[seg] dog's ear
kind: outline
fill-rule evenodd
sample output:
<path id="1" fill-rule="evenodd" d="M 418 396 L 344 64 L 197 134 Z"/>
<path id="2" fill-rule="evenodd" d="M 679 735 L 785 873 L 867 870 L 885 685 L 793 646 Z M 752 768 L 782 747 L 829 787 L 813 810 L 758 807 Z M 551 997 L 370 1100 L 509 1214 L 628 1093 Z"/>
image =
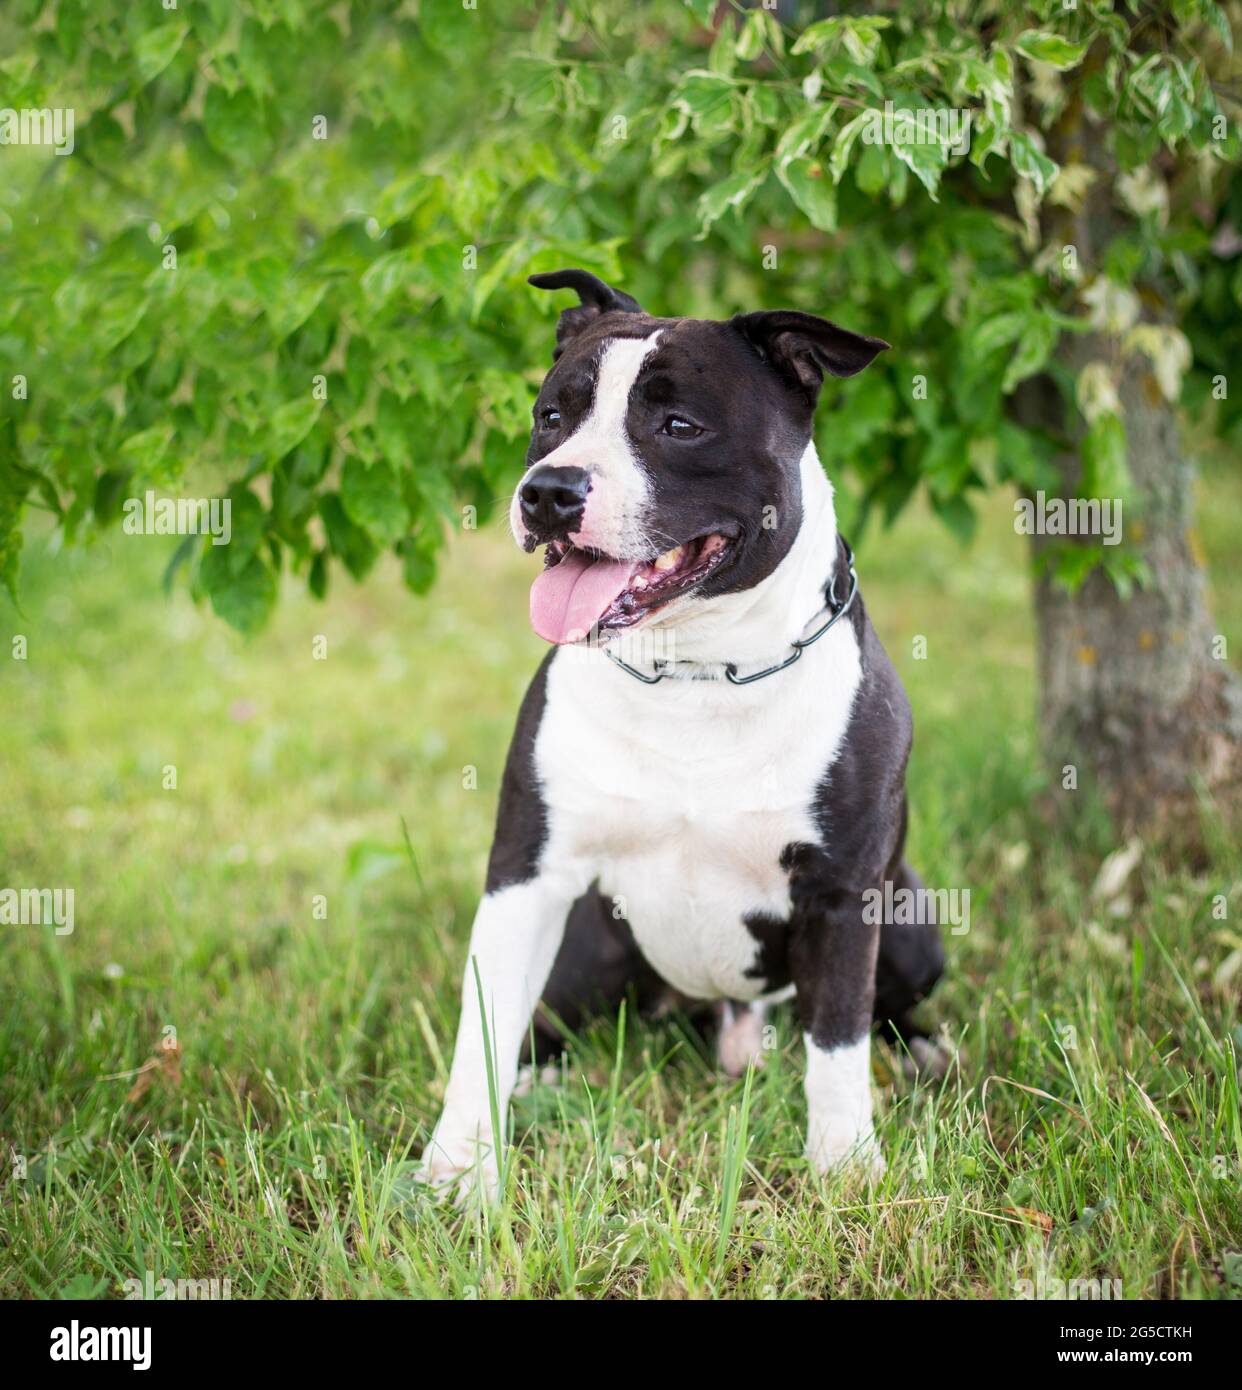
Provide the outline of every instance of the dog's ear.
<path id="1" fill-rule="evenodd" d="M 605 313 L 613 311 L 642 314 L 641 306 L 630 296 L 613 288 L 589 272 L 579 269 L 565 269 L 554 272 L 535 274 L 528 277 L 528 283 L 538 288 L 552 290 L 567 288 L 575 290 L 580 298 L 579 305 L 562 311 L 558 321 L 556 333 L 557 346 L 553 355 L 555 360 L 564 349 L 565 345 Z"/>
<path id="2" fill-rule="evenodd" d="M 803 394 L 811 405 L 815 404 L 826 372 L 839 377 L 850 377 L 868 366 L 878 353 L 891 347 L 885 340 L 854 333 L 818 316 L 790 310 L 758 312 L 735 316 L 730 323 L 792 388 Z"/>

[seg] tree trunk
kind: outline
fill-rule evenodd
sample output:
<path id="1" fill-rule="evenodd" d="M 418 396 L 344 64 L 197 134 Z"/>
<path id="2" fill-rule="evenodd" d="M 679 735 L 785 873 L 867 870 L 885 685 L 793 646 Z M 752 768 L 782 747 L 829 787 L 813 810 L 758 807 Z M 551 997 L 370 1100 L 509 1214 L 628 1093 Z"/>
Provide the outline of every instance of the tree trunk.
<path id="1" fill-rule="evenodd" d="M 1090 335 L 1063 342 L 1062 358 L 1076 373 L 1087 361 L 1105 361 L 1115 369 L 1126 429 L 1131 490 L 1122 512 L 1123 544 L 1140 553 L 1151 575 L 1146 585 L 1123 599 L 1106 573 L 1096 569 L 1074 594 L 1042 575 L 1035 586 L 1043 747 L 1057 784 L 1069 781 L 1064 769 L 1073 766 L 1078 789 L 1092 788 L 1124 822 L 1160 818 L 1197 785 L 1218 786 L 1236 776 L 1242 737 L 1242 688 L 1224 658 L 1223 639 L 1208 615 L 1193 531 L 1194 465 L 1182 449 L 1177 421 L 1140 354 L 1123 357 L 1112 340 Z M 1077 454 L 1061 456 L 1062 497 L 1076 496 L 1081 469 Z M 1060 538 L 1033 536 L 1036 555 Z"/>
<path id="2" fill-rule="evenodd" d="M 1123 350 L 1116 335 L 1062 333 L 1057 360 L 1076 377 L 1093 360 L 1107 365 L 1118 391 L 1126 434 L 1130 491 L 1123 507 L 1123 545 L 1140 555 L 1150 574 L 1145 584 L 1123 599 L 1109 576 L 1097 568 L 1074 594 L 1041 575 L 1035 584 L 1043 748 L 1057 786 L 1070 784 L 1064 769 L 1074 767 L 1078 789 L 1092 789 L 1123 823 L 1166 819 L 1196 787 L 1216 788 L 1242 773 L 1242 684 L 1225 660 L 1224 641 L 1209 616 L 1193 527 L 1195 468 L 1182 446 L 1176 413 L 1163 396 L 1145 354 Z M 1114 195 L 1114 172 L 1097 133 L 1084 124 L 1081 101 L 1072 99 L 1049 140 L 1049 153 L 1060 162 L 1090 162 L 1097 177 L 1076 210 L 1044 205 L 1041 215 L 1044 245 L 1073 246 L 1086 279 L 1100 272 L 1108 242 L 1127 225 Z M 1045 428 L 1071 444 L 1058 460 L 1062 498 L 1076 497 L 1082 470 L 1077 448 L 1084 426 L 1048 377 L 1025 382 L 1014 399 L 1015 414 L 1027 425 Z M 1137 288 L 1145 321 L 1172 321 L 1165 285 L 1146 284 Z M 1035 556 L 1062 537 L 1034 536 Z"/>

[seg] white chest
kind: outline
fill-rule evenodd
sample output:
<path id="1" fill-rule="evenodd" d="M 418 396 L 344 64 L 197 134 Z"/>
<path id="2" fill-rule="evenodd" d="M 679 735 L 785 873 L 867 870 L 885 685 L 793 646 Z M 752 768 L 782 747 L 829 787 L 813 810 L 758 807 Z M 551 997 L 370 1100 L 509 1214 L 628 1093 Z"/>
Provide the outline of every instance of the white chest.
<path id="1" fill-rule="evenodd" d="M 779 861 L 786 845 L 823 838 L 812 813 L 817 787 L 839 751 L 858 680 L 858 651 L 852 632 L 843 628 L 809 651 L 798 665 L 747 688 L 671 680 L 650 687 L 633 680 L 596 653 L 570 652 L 557 657 L 549 671 L 546 707 L 536 746 L 536 764 L 549 820 L 543 869 L 568 873 L 575 884 L 595 882 L 628 921 L 645 956 L 670 984 L 696 997 L 753 998 L 765 984 L 754 974 L 758 942 L 743 921 L 752 912 L 783 920 L 789 913 L 788 879 Z"/>

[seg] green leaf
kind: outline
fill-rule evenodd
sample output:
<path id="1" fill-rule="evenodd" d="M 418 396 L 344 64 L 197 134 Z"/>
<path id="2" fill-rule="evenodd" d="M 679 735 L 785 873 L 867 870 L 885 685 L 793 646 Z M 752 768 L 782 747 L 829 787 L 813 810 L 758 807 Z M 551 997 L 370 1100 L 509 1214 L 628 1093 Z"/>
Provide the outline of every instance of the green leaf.
<path id="1" fill-rule="evenodd" d="M 381 228 L 387 228 L 410 217 L 426 203 L 438 188 L 438 178 L 418 170 L 407 173 L 388 184 L 379 198 L 374 210 L 374 215 Z"/>
<path id="2" fill-rule="evenodd" d="M 321 601 L 326 597 L 329 581 L 329 574 L 327 560 L 327 551 L 319 550 L 314 555 L 308 575 L 308 587 L 312 595 Z"/>
<path id="3" fill-rule="evenodd" d="M 876 144 L 868 144 L 854 170 L 854 179 L 860 191 L 868 196 L 873 197 L 881 192 L 887 186 L 889 174 L 889 163 L 887 153 L 883 146 Z"/>
<path id="4" fill-rule="evenodd" d="M 553 111 L 560 104 L 564 90 L 560 65 L 541 56 L 532 54 L 519 54 L 514 56 L 505 75 L 506 85 L 513 95 L 516 107 L 523 115 Z"/>
<path id="5" fill-rule="evenodd" d="M 1088 429 L 1082 441 L 1082 472 L 1081 495 L 1102 498 L 1125 498 L 1130 488 L 1125 427 L 1118 415 L 1112 412 L 1104 412 L 1097 416 Z"/>
<path id="6" fill-rule="evenodd" d="M 1229 17 L 1224 7 L 1212 0 L 1204 0 L 1199 9 L 1201 16 L 1214 31 L 1228 53 L 1232 54 L 1234 45 Z"/>
<path id="7" fill-rule="evenodd" d="M 799 209 L 803 212 L 814 227 L 827 232 L 835 231 L 837 224 L 836 191 L 831 179 L 827 178 L 819 162 L 803 157 L 792 160 L 784 166 L 777 165 L 777 175 Z"/>
<path id="8" fill-rule="evenodd" d="M 436 569 L 435 548 L 421 538 L 410 537 L 400 544 L 404 583 L 416 594 L 423 595 L 429 592 L 434 582 Z"/>
<path id="9" fill-rule="evenodd" d="M 273 461 L 282 458 L 304 440 L 314 426 L 323 408 L 323 402 L 308 394 L 305 398 L 290 402 L 276 410 L 272 416 L 270 428 L 266 438 L 267 452 Z"/>
<path id="10" fill-rule="evenodd" d="M 18 448 L 15 422 L 11 419 L 0 418 L 0 579 L 15 605 L 17 601 L 17 583 L 22 547 L 22 533 L 20 525 L 28 484 L 18 461 Z"/>
<path id="11" fill-rule="evenodd" d="M 839 184 L 848 164 L 851 151 L 858 136 L 872 117 L 871 111 L 862 111 L 843 126 L 836 136 L 829 161 L 829 170 L 834 184 Z"/>
<path id="12" fill-rule="evenodd" d="M 209 141 L 225 157 L 243 166 L 255 166 L 265 158 L 271 147 L 263 109 L 259 101 L 247 87 L 230 94 L 222 85 L 213 85 L 208 88 L 204 104 L 203 127 Z"/>
<path id="13" fill-rule="evenodd" d="M 938 190 L 941 174 L 947 164 L 947 152 L 941 143 L 915 143 L 895 141 L 891 147 L 893 155 L 914 174 L 927 191 L 933 202 L 938 202 Z"/>
<path id="14" fill-rule="evenodd" d="M 833 118 L 839 104 L 835 101 L 823 106 L 815 107 L 796 118 L 783 133 L 777 144 L 774 157 L 778 171 L 795 159 L 817 148 Z"/>
<path id="15" fill-rule="evenodd" d="M 833 17 L 814 22 L 807 27 L 798 38 L 791 49 L 791 56 L 797 56 L 807 52 L 813 52 L 839 40 L 844 20 L 840 17 Z"/>
<path id="16" fill-rule="evenodd" d="M 186 23 L 176 23 L 164 18 L 156 23 L 154 27 L 139 37 L 134 45 L 134 59 L 137 78 L 140 85 L 145 86 L 169 65 L 179 50 L 188 31 Z"/>
<path id="17" fill-rule="evenodd" d="M 792 55 L 815 51 L 840 43 L 852 59 L 859 64 L 868 64 L 874 61 L 879 48 L 881 31 L 892 23 L 892 18 L 880 16 L 842 17 L 838 16 L 814 22 L 803 31 L 791 50 Z"/>
<path id="18" fill-rule="evenodd" d="M 381 254 L 367 269 L 361 277 L 361 287 L 369 307 L 373 310 L 381 309 L 397 289 L 411 282 L 414 278 L 417 266 L 411 248 Z"/>
<path id="19" fill-rule="evenodd" d="M 1046 545 L 1037 564 L 1043 572 L 1051 571 L 1055 585 L 1071 593 L 1078 590 L 1089 576 L 1101 563 L 1104 557 L 1103 546 L 1098 543 L 1073 543 L 1066 541 L 1056 541 Z"/>
<path id="20" fill-rule="evenodd" d="M 105 526 L 114 522 L 121 514 L 122 504 L 129 491 L 131 474 L 126 470 L 109 470 L 99 475 L 96 484 L 92 509 L 99 524 Z"/>
<path id="21" fill-rule="evenodd" d="M 15 605 L 17 601 L 17 584 L 23 540 L 22 532 L 19 523 L 21 509 L 0 499 L 0 580 Z"/>
<path id="22" fill-rule="evenodd" d="M 1051 464 L 1041 455 L 1037 444 L 1038 436 L 1008 420 L 1002 420 L 998 426 L 996 438 L 996 458 L 997 482 L 1015 482 L 1026 491 L 1033 493 L 1042 488 L 1046 491 L 1054 491 L 1059 484 L 1059 476 Z"/>
<path id="23" fill-rule="evenodd" d="M 732 125 L 733 103 L 737 88 L 735 81 L 729 77 L 703 70 L 695 70 L 685 74 L 673 95 L 672 106 L 687 112 L 696 133 L 706 136 L 722 133 Z"/>
<path id="24" fill-rule="evenodd" d="M 714 185 L 701 195 L 698 204 L 701 232 L 704 233 L 729 210 L 743 208 L 763 182 L 767 174 L 767 165 L 761 165 L 753 171 L 739 171 Z"/>
<path id="25" fill-rule="evenodd" d="M 986 173 L 985 167 L 987 158 L 1001 152 L 1005 139 L 1005 134 L 1001 126 L 986 119 L 975 122 L 972 132 L 969 160 L 972 165 Z"/>
<path id="26" fill-rule="evenodd" d="M 277 341 L 282 342 L 305 323 L 319 306 L 329 288 L 327 282 L 299 281 L 288 277 L 282 281 L 282 293 L 264 308 Z"/>
<path id="27" fill-rule="evenodd" d="M 1017 347 L 1007 367 L 1002 383 L 1002 394 L 1009 394 L 1019 383 L 1040 371 L 1046 364 L 1059 335 L 1059 330 L 1055 322 L 1046 314 L 1039 313 L 1029 318 L 1019 340 Z"/>
<path id="28" fill-rule="evenodd" d="M 365 529 L 354 524 L 345 511 L 338 493 L 327 493 L 320 498 L 319 508 L 332 553 L 337 556 L 356 580 L 362 580 L 373 566 L 380 552 Z"/>
<path id="29" fill-rule="evenodd" d="M 907 320 L 912 328 L 918 328 L 941 301 L 943 294 L 942 287 L 933 281 L 917 287 L 910 296 L 906 305 Z"/>
<path id="30" fill-rule="evenodd" d="M 227 565 L 234 574 L 240 574 L 247 566 L 251 557 L 259 553 L 267 532 L 268 516 L 257 496 L 244 485 L 238 484 L 230 488 L 228 495 L 230 506 L 230 540 L 227 546 L 214 548 L 222 550 Z"/>
<path id="31" fill-rule="evenodd" d="M 159 424 L 129 436 L 120 447 L 119 454 L 129 470 L 148 480 L 158 472 L 159 465 L 165 457 L 175 435 L 175 428 L 169 424 Z"/>
<path id="32" fill-rule="evenodd" d="M 783 121 L 783 108 L 778 92 L 766 84 L 758 83 L 751 86 L 747 93 L 748 103 L 755 119 L 760 125 L 774 127 Z"/>
<path id="33" fill-rule="evenodd" d="M 470 316 L 472 322 L 477 322 L 485 306 L 499 285 L 510 277 L 515 267 L 524 263 L 529 257 L 534 243 L 525 237 L 515 239 L 498 251 L 489 248 L 482 259 L 480 267 L 473 275 L 474 282 Z"/>
<path id="34" fill-rule="evenodd" d="M 784 49 L 784 35 L 776 16 L 761 8 L 754 8 L 746 16 L 736 38 L 735 51 L 738 59 L 745 62 L 753 61 L 769 49 L 779 56 Z"/>
<path id="35" fill-rule="evenodd" d="M 933 509 L 952 535 L 963 545 L 969 544 L 977 531 L 978 517 L 965 495 L 958 494 L 944 498 L 932 498 Z"/>
<path id="36" fill-rule="evenodd" d="M 1040 197 L 1044 196 L 1059 172 L 1059 166 L 1038 149 L 1030 135 L 1024 132 L 1014 132 L 1010 137 L 1010 155 L 1012 166 L 1018 175 L 1033 182 Z"/>
<path id="37" fill-rule="evenodd" d="M 402 493 L 400 481 L 395 470 L 385 459 L 369 465 L 356 457 L 350 457 L 342 470 L 340 494 L 342 504 L 351 521 L 363 528 L 382 544 L 389 544 L 401 538 L 408 530 L 410 518 Z"/>
<path id="38" fill-rule="evenodd" d="M 711 72 L 724 76 L 730 76 L 736 68 L 737 57 L 733 26 L 728 23 L 722 23 L 708 53 L 708 68 Z"/>
<path id="39" fill-rule="evenodd" d="M 718 7 L 717 0 L 684 0 L 684 3 L 698 21 L 702 28 L 714 29 L 717 9 Z"/>
<path id="40" fill-rule="evenodd" d="M 998 348 L 1014 342 L 1020 337 L 1029 320 L 1026 312 L 1009 312 L 999 314 L 986 321 L 967 337 L 966 346 L 970 356 L 976 360 L 982 360 Z"/>
<path id="41" fill-rule="evenodd" d="M 382 391 L 378 400 L 374 424 L 374 436 L 379 452 L 386 462 L 399 469 L 407 469 L 412 466 L 410 447 L 411 433 L 411 416 L 402 400 L 390 391 Z"/>
<path id="42" fill-rule="evenodd" d="M 146 315 L 149 303 L 143 298 L 129 293 L 120 293 L 97 308 L 85 326 L 101 356 L 111 352 L 129 337 Z"/>
<path id="43" fill-rule="evenodd" d="M 1014 43 L 1016 49 L 1030 59 L 1053 66 L 1059 70 L 1065 70 L 1079 64 L 1087 51 L 1087 44 L 1075 43 L 1055 33 L 1031 29 L 1023 32 Z"/>
<path id="44" fill-rule="evenodd" d="M 201 582 L 217 615 L 242 633 L 252 634 L 260 630 L 268 619 L 275 604 L 277 593 L 276 578 L 260 552 L 253 553 L 245 564 L 235 569 L 228 556 L 229 546 L 217 546 L 207 543 L 199 573 Z"/>

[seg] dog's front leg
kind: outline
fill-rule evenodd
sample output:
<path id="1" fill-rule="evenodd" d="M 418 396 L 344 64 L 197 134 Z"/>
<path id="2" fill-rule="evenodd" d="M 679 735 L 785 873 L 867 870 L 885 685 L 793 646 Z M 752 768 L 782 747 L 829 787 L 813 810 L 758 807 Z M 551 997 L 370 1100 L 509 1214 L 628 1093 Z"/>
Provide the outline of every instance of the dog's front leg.
<path id="1" fill-rule="evenodd" d="M 801 926 L 792 945 L 791 958 L 806 1049 L 805 1089 L 808 1113 L 806 1155 L 819 1172 L 851 1166 L 874 1178 L 882 1175 L 885 1165 L 873 1127 L 870 1081 L 870 1044 L 879 926 L 867 924 L 854 893 L 833 894 L 826 910 Z"/>
<path id="2" fill-rule="evenodd" d="M 521 1044 L 548 979 L 562 937 L 573 893 L 543 877 L 485 894 L 476 913 L 463 982 L 461 1013 L 453 1060 L 441 1115 L 421 1160 L 424 1178 L 434 1184 L 460 1179 L 465 1188 L 480 1176 L 488 1196 L 495 1197 L 499 1176 L 498 1154 L 504 1143 L 508 1103 L 516 1080 Z"/>

